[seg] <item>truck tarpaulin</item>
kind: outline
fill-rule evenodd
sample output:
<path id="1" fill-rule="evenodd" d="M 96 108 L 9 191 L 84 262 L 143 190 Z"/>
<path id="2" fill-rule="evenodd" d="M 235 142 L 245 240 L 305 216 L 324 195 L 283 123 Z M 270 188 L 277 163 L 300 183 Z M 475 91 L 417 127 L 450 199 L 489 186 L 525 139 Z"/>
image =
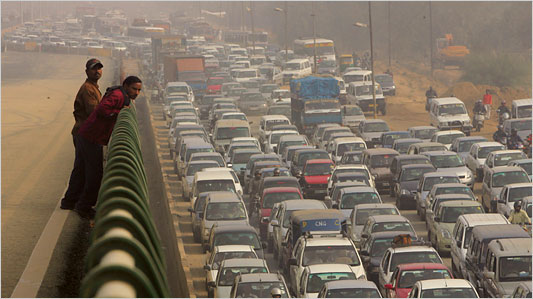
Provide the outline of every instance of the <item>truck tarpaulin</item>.
<path id="1" fill-rule="evenodd" d="M 340 91 L 337 79 L 331 78 L 327 78 L 310 76 L 300 79 L 295 79 L 291 81 L 290 86 L 291 93 L 296 94 L 298 98 L 338 98 Z"/>

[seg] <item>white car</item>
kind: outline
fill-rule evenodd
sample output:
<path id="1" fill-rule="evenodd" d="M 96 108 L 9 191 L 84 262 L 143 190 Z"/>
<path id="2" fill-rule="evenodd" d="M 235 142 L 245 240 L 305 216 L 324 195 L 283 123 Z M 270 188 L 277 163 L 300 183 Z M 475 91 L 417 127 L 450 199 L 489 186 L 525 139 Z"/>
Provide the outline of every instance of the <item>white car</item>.
<path id="1" fill-rule="evenodd" d="M 296 292 L 295 296 L 301 298 L 317 298 L 320 291 L 325 283 L 329 281 L 346 280 L 352 280 L 356 279 L 356 275 L 352 270 L 349 265 L 343 264 L 318 264 L 305 267 L 300 277 L 298 285 L 296 285 Z"/>
<path id="2" fill-rule="evenodd" d="M 286 124 L 290 124 L 290 121 L 286 116 L 282 115 L 263 115 L 260 120 L 259 125 L 259 141 L 264 143 L 265 142 L 267 137 L 270 135 L 272 127 L 276 125 Z"/>
<path id="3" fill-rule="evenodd" d="M 443 264 L 443 262 L 437 251 L 433 247 L 427 246 L 420 246 L 417 245 L 413 246 L 391 248 L 387 248 L 379 266 L 378 275 L 378 287 L 382 293 L 386 293 L 385 284 L 389 284 L 393 272 L 398 264 L 415 263 L 439 263 Z"/>
<path id="4" fill-rule="evenodd" d="M 293 250 L 291 259 L 289 259 L 289 275 L 290 285 L 294 287 L 298 286 L 300 282 L 301 276 L 306 266 L 328 263 L 348 264 L 356 275 L 356 279 L 366 279 L 366 273 L 356 248 L 352 241 L 349 238 L 341 236 L 335 236 L 328 237 L 314 236 L 312 237 L 300 237 L 296 243 Z M 298 292 L 293 287 L 293 293 Z"/>
<path id="5" fill-rule="evenodd" d="M 269 271 L 266 260 L 263 259 L 237 258 L 224 260 L 221 264 L 218 271 L 216 281 L 209 283 L 209 287 L 213 290 L 210 294 L 208 290 L 208 297 L 221 298 L 229 298 L 235 278 L 238 274 L 259 273 L 269 273 Z"/>
<path id="6" fill-rule="evenodd" d="M 469 281 L 462 279 L 433 279 L 429 280 L 423 280 L 417 281 L 409 293 L 408 298 L 479 298 L 479 296 L 473 285 Z"/>
<path id="7" fill-rule="evenodd" d="M 488 153 L 487 157 L 483 166 L 483 174 L 486 174 L 490 168 L 501 166 L 506 166 L 511 161 L 515 160 L 526 159 L 527 157 L 522 150 L 498 150 Z"/>
<path id="8" fill-rule="evenodd" d="M 438 142 L 445 145 L 449 151 L 454 140 L 460 137 L 465 137 L 465 133 L 462 132 L 457 130 L 448 130 L 446 131 L 441 131 L 435 132 L 430 141 L 431 142 Z"/>
<path id="9" fill-rule="evenodd" d="M 291 98 L 290 91 L 285 89 L 275 89 L 277 90 L 273 90 L 270 96 L 270 99 L 269 104 L 271 104 L 271 105 L 275 103 L 277 104 L 282 103 L 286 103 L 290 104 L 291 102 Z"/>
<path id="10" fill-rule="evenodd" d="M 367 167 L 366 165 L 344 164 L 346 165 L 339 165 L 335 167 L 329 179 L 328 178 L 327 194 L 330 194 L 331 190 L 332 189 L 335 182 L 335 175 L 341 173 L 353 172 L 360 173 L 364 173 L 365 175 L 368 179 L 371 187 L 375 188 L 375 184 L 374 179 Z"/>
<path id="11" fill-rule="evenodd" d="M 514 203 L 527 197 L 532 195 L 533 183 L 517 183 L 515 184 L 508 184 L 503 187 L 498 200 L 497 207 L 497 212 L 505 216 L 505 217 L 509 217 L 511 212 L 514 210 Z"/>
<path id="12" fill-rule="evenodd" d="M 204 268 L 206 271 L 206 284 L 209 285 L 209 282 L 215 281 L 217 276 L 220 265 L 224 260 L 238 258 L 258 258 L 252 246 L 248 245 L 222 245 L 218 246 L 215 246 L 211 252 L 210 256 L 207 259 Z"/>
<path id="13" fill-rule="evenodd" d="M 242 186 L 235 171 L 231 168 L 223 167 L 216 167 L 212 168 L 206 168 L 201 171 L 217 174 L 224 175 L 228 173 L 232 176 L 235 186 L 238 195 L 241 196 L 243 195 L 243 191 Z"/>
<path id="14" fill-rule="evenodd" d="M 350 216 L 347 220 L 347 229 L 348 235 L 353 241 L 357 248 L 360 248 L 360 241 L 363 228 L 369 216 L 374 215 L 400 215 L 398 208 L 393 204 L 380 204 L 370 203 L 368 204 L 360 204 L 355 206 L 351 212 Z"/>
<path id="15" fill-rule="evenodd" d="M 472 145 L 469 153 L 465 160 L 466 165 L 475 175 L 477 181 L 481 181 L 483 177 L 483 166 L 487 157 L 490 152 L 500 150 L 504 150 L 505 146 L 497 142 L 480 142 Z"/>
<path id="16" fill-rule="evenodd" d="M 264 152 L 267 153 L 275 153 L 280 139 L 282 136 L 295 135 L 299 135 L 299 131 L 287 130 L 277 130 L 279 131 L 274 131 L 269 135 L 268 136 L 264 146 Z"/>
<path id="17" fill-rule="evenodd" d="M 430 125 L 436 127 L 440 130 L 448 130 L 455 129 L 460 130 L 469 136 L 472 129 L 472 123 L 463 102 L 455 97 L 447 97 L 445 98 L 436 98 L 432 100 L 429 112 L 430 116 Z"/>

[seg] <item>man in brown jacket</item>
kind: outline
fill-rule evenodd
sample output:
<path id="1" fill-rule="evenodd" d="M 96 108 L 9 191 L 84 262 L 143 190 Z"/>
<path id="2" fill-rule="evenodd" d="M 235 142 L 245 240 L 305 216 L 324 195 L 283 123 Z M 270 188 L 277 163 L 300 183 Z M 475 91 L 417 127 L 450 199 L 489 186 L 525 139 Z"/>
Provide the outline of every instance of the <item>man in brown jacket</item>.
<path id="1" fill-rule="evenodd" d="M 74 103 L 74 113 L 75 123 L 72 132 L 75 149 L 75 157 L 74 166 L 69 181 L 69 185 L 64 197 L 61 201 L 61 209 L 74 210 L 83 218 L 90 218 L 94 217 L 94 209 L 86 207 L 79 207 L 79 201 L 80 197 L 86 187 L 85 180 L 86 167 L 90 167 L 83 158 L 82 152 L 91 151 L 91 155 L 99 156 L 103 155 L 101 147 L 88 149 L 83 147 L 79 139 L 78 131 L 81 126 L 86 120 L 99 103 L 102 97 L 97 81 L 102 77 L 102 71 L 103 65 L 97 58 L 92 58 L 86 62 L 86 71 L 87 78 L 80 88 L 76 96 Z M 98 192 L 98 190 L 93 190 L 90 192 Z"/>

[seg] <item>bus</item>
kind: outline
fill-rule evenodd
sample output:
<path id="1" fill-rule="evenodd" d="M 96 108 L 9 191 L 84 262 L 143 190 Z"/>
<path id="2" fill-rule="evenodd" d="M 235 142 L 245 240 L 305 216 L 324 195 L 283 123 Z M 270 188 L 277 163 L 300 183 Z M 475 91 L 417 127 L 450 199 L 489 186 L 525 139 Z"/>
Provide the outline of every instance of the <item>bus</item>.
<path id="1" fill-rule="evenodd" d="M 259 46 L 266 47 L 268 44 L 268 33 L 266 32 L 257 32 L 251 33 L 252 32 L 248 33 L 247 42 L 248 40 L 248 46 L 252 46 L 253 43 L 255 43 L 255 46 Z"/>
<path id="2" fill-rule="evenodd" d="M 320 62 L 322 60 L 328 60 L 335 61 L 335 54 L 334 43 L 332 40 L 321 38 L 316 38 L 316 48 L 317 62 Z M 311 38 L 303 38 L 294 40 L 294 53 L 297 55 L 302 55 L 312 59 L 314 55 L 314 49 L 315 39 Z"/>

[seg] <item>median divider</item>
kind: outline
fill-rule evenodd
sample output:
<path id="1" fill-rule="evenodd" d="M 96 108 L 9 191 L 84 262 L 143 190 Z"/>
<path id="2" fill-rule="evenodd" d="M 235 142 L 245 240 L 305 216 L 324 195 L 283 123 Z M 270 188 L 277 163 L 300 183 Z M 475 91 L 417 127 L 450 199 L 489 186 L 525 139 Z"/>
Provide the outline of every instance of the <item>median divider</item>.
<path id="1" fill-rule="evenodd" d="M 167 280 L 165 259 L 158 234 L 150 211 L 146 175 L 142 158 L 135 108 L 121 109 L 108 147 L 107 160 L 99 193 L 94 228 L 91 234 L 90 245 L 86 258 L 86 273 L 80 289 L 80 297 L 170 297 L 169 289 Z"/>

